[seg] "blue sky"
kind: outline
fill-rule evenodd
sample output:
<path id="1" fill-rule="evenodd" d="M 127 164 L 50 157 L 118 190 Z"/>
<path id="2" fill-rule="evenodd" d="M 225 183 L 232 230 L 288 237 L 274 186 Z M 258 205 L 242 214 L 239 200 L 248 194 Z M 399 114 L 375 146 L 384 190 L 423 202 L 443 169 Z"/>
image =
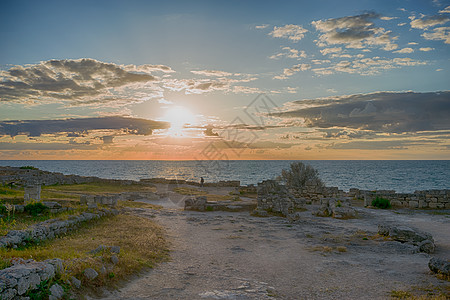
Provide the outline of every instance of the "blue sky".
<path id="1" fill-rule="evenodd" d="M 64 158 L 101 157 L 121 159 L 123 155 L 145 159 L 193 159 L 211 142 L 233 158 L 277 159 L 352 158 L 388 158 L 449 159 L 449 122 L 445 115 L 450 106 L 448 93 L 438 94 L 449 90 L 450 1 L 361 1 L 350 1 L 164 1 L 2 1 L 0 12 L 0 66 L 2 71 L 0 97 L 0 153 L 5 159 L 25 155 L 30 158 L 52 157 L 50 151 Z M 9 121 L 63 120 L 89 118 L 97 125 L 83 128 L 62 128 L 32 136 L 19 122 L 15 130 L 11 129 Z M 132 134 L 121 123 L 114 128 L 109 125 L 111 116 L 118 116 L 132 120 L 164 121 L 175 124 L 174 119 L 188 123 L 184 133 L 171 134 L 165 126 L 150 126 L 153 134 Z M 245 107 L 262 92 L 270 101 L 273 111 L 257 111 L 266 118 L 263 128 L 255 128 L 254 119 L 245 113 Z M 238 125 L 246 139 L 227 144 L 226 131 Z M 405 95 L 419 100 L 410 101 L 412 107 L 400 107 Z M 339 118 L 346 117 L 346 123 L 333 117 L 329 107 L 341 111 Z M 213 135 L 203 133 L 206 127 L 213 127 Z M 318 107 L 319 113 L 310 114 L 309 107 Z M 355 116 L 368 119 L 362 124 Z M 184 110 L 184 118 L 174 115 Z M 98 126 L 99 120 L 108 125 Z M 168 151 L 175 154 L 163 156 Z M 235 151 L 235 147 L 247 150 Z"/>

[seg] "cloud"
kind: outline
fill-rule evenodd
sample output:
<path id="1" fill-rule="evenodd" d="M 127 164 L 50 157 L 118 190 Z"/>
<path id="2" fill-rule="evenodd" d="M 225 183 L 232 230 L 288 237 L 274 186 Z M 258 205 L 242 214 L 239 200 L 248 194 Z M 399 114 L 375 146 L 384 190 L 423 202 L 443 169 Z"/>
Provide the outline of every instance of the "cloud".
<path id="1" fill-rule="evenodd" d="M 391 17 L 383 16 L 379 18 L 382 20 L 391 20 L 399 18 L 397 17 Z"/>
<path id="2" fill-rule="evenodd" d="M 170 68 L 161 65 L 125 66 L 84 58 L 86 59 L 68 60 L 70 59 L 44 61 L 38 64 L 12 67 L 5 71 L 0 71 L 0 102 L 35 103 L 68 102 L 74 105 L 104 104 L 110 102 L 141 102 L 149 99 L 149 95 L 158 96 L 158 88 L 152 85 L 159 79 L 148 73 L 156 69 L 170 72 Z M 147 93 L 139 96 L 131 92 L 138 89 Z"/>
<path id="3" fill-rule="evenodd" d="M 258 29 L 264 29 L 268 27 L 270 25 L 268 24 L 264 24 L 260 25 L 256 25 L 255 28 Z"/>
<path id="4" fill-rule="evenodd" d="M 423 48 L 419 48 L 419 50 L 425 52 L 432 51 L 435 49 L 431 47 L 421 47 Z"/>
<path id="5" fill-rule="evenodd" d="M 274 79 L 287 79 L 287 77 L 291 76 L 300 71 L 305 71 L 311 69 L 311 65 L 309 64 L 298 64 L 289 68 L 285 68 L 283 71 L 283 74 L 278 76 L 275 76 Z"/>
<path id="6" fill-rule="evenodd" d="M 347 48 L 353 48 L 362 49 L 368 46 L 382 46 L 384 50 L 393 50 L 397 48 L 396 44 L 392 42 L 395 38 L 391 36 L 391 32 L 380 27 L 376 27 L 373 20 L 380 18 L 380 15 L 373 12 L 364 14 L 324 20 L 313 21 L 312 24 L 318 31 L 322 32 L 317 43 L 320 47 L 324 47 L 328 45 L 345 44 Z"/>
<path id="7" fill-rule="evenodd" d="M 432 32 L 424 32 L 421 36 L 428 40 L 443 40 L 445 44 L 450 44 L 450 27 L 437 27 L 439 28 L 434 28 Z"/>
<path id="8" fill-rule="evenodd" d="M 83 136 L 94 130 L 114 130 L 119 131 L 123 134 L 144 135 L 151 135 L 154 129 L 165 129 L 169 127 L 168 122 L 163 122 L 137 118 L 129 118 L 117 116 L 111 116 L 109 117 L 86 118 L 74 119 L 52 120 L 35 120 L 13 121 L 6 121 L 0 122 L 0 135 L 8 135 L 12 137 L 19 135 L 26 135 L 30 137 L 37 137 L 46 134 L 59 134 L 63 133 L 70 137 L 76 137 Z"/>
<path id="9" fill-rule="evenodd" d="M 450 130 L 450 91 L 440 92 L 419 93 L 411 92 L 382 92 L 367 94 L 359 94 L 344 96 L 295 101 L 288 106 L 295 108 L 288 111 L 270 114 L 273 116 L 285 118 L 302 118 L 308 127 L 329 128 L 343 128 L 376 131 L 374 132 L 395 133 L 446 130 Z M 301 107 L 296 110 L 295 106 Z"/>
<path id="10" fill-rule="evenodd" d="M 439 13 L 450 13 L 450 6 L 448 6 L 442 10 L 439 11 Z"/>
<path id="11" fill-rule="evenodd" d="M 306 58 L 307 56 L 305 52 L 306 51 L 300 50 L 299 52 L 299 50 L 288 47 L 282 47 L 283 52 L 278 53 L 273 55 L 268 58 L 273 59 L 279 59 L 283 57 L 292 58 Z"/>
<path id="12" fill-rule="evenodd" d="M 437 15 L 435 16 L 425 17 L 417 19 L 413 16 L 411 22 L 410 21 L 411 28 L 423 29 L 427 29 L 430 27 L 436 26 L 437 25 L 441 25 L 447 23 L 450 19 L 448 16 L 441 15 Z"/>
<path id="13" fill-rule="evenodd" d="M 410 53 L 414 52 L 414 49 L 410 48 L 405 48 L 395 51 L 392 52 L 396 53 L 402 53 L 400 54 Z"/>
<path id="14" fill-rule="evenodd" d="M 274 26 L 273 30 L 268 34 L 270 35 L 277 38 L 286 38 L 294 42 L 297 42 L 303 38 L 308 30 L 304 29 L 302 26 L 291 24 L 280 27 Z"/>
<path id="15" fill-rule="evenodd" d="M 151 73 L 157 71 L 167 73 L 174 73 L 175 71 L 168 66 L 164 65 L 157 65 L 146 64 L 142 65 L 128 65 L 124 66 L 124 70 L 132 72 L 138 72 Z"/>
<path id="16" fill-rule="evenodd" d="M 224 72 L 226 71 L 208 70 L 203 70 L 195 71 L 196 70 L 190 72 L 197 75 L 201 75 L 211 77 L 223 77 L 232 76 L 233 74 L 234 73 Z"/>
<path id="17" fill-rule="evenodd" d="M 390 59 L 378 57 L 374 57 L 372 58 L 366 58 L 354 59 L 350 61 L 344 60 L 337 62 L 327 67 L 316 68 L 312 68 L 312 71 L 319 75 L 329 75 L 334 74 L 339 72 L 344 73 L 356 74 L 365 75 L 373 75 L 378 74 L 385 70 L 399 68 L 409 66 L 414 66 L 425 65 L 428 63 L 425 61 L 415 60 L 411 58 L 406 57 L 400 58 L 394 58 Z"/>
<path id="18" fill-rule="evenodd" d="M 335 47 L 333 48 L 328 48 L 320 50 L 320 51 L 322 55 L 326 55 L 332 53 L 338 53 L 342 51 L 342 48 L 340 47 Z"/>
<path id="19" fill-rule="evenodd" d="M 253 81 L 257 79 L 256 77 L 251 77 L 247 75 L 237 74 L 241 77 L 235 77 L 238 75 L 234 74 L 235 78 L 223 77 L 212 79 L 168 79 L 164 80 L 163 79 L 164 83 L 163 87 L 172 91 L 176 91 L 178 92 L 183 91 L 187 94 L 200 94 L 218 91 L 221 91 L 225 93 L 261 93 L 262 91 L 256 88 L 247 87 L 238 85 L 236 84 L 243 83 Z M 210 71 L 204 71 L 207 72 L 212 72 Z"/>

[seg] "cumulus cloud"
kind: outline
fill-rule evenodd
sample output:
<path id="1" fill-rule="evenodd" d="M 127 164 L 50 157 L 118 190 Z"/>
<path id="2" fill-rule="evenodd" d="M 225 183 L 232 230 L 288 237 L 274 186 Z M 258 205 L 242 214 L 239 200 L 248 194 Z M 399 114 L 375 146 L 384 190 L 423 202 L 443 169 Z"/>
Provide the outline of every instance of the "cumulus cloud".
<path id="1" fill-rule="evenodd" d="M 426 52 L 432 51 L 435 49 L 431 47 L 423 47 L 418 49 L 421 51 Z"/>
<path id="2" fill-rule="evenodd" d="M 144 135 L 151 135 L 153 130 L 158 129 L 165 129 L 169 127 L 169 123 L 165 122 L 136 118 L 130 118 L 118 116 L 112 116 L 108 117 L 85 118 L 73 119 L 51 120 L 35 120 L 13 121 L 6 121 L 0 122 L 0 135 L 8 135 L 12 137 L 19 135 L 26 135 L 30 137 L 37 137 L 46 134 L 59 134 L 63 133 L 70 137 L 76 137 L 83 136 L 94 130 L 112 130 L 119 131 L 123 134 Z"/>
<path id="3" fill-rule="evenodd" d="M 268 27 L 270 25 L 268 24 L 264 24 L 260 25 L 256 25 L 255 28 L 258 29 L 264 29 Z"/>
<path id="4" fill-rule="evenodd" d="M 285 68 L 283 71 L 283 74 L 278 76 L 275 76 L 274 79 L 287 79 L 287 77 L 291 76 L 300 71 L 305 71 L 311 69 L 311 65 L 309 64 L 298 64 L 289 68 Z"/>
<path id="5" fill-rule="evenodd" d="M 426 65 L 428 62 L 413 59 L 408 57 L 387 59 L 388 58 L 375 57 L 371 58 L 366 58 L 354 59 L 350 61 L 346 60 L 343 60 L 333 64 L 331 66 L 318 68 L 312 68 L 312 71 L 319 75 L 330 75 L 338 72 L 354 74 L 367 75 L 373 75 L 378 74 L 384 70 L 393 69 L 409 66 L 413 66 Z"/>
<path id="6" fill-rule="evenodd" d="M 214 70 L 197 70 L 199 71 L 194 70 L 190 72 L 197 75 L 201 75 L 211 77 L 224 77 L 231 76 L 234 74 L 229 72 Z"/>
<path id="7" fill-rule="evenodd" d="M 280 27 L 274 26 L 273 30 L 268 34 L 270 35 L 277 38 L 286 38 L 294 42 L 297 42 L 303 38 L 308 30 L 304 29 L 301 25 L 287 24 L 289 25 L 282 26 Z"/>
<path id="8" fill-rule="evenodd" d="M 448 6 L 442 10 L 439 11 L 439 13 L 450 13 L 450 6 Z"/>
<path id="9" fill-rule="evenodd" d="M 402 53 L 400 54 L 410 53 L 414 52 L 414 49 L 407 47 L 409 48 L 405 48 L 395 51 L 392 52 L 396 53 Z"/>
<path id="10" fill-rule="evenodd" d="M 111 101 L 137 102 L 148 100 L 148 96 L 159 89 L 152 84 L 159 80 L 148 72 L 159 70 L 171 71 L 170 67 L 149 65 L 137 66 L 123 66 L 111 63 L 106 63 L 91 59 L 81 59 L 73 60 L 65 59 L 44 61 L 38 64 L 12 67 L 5 71 L 0 71 L 0 101 L 5 102 L 31 103 L 54 102 L 69 102 L 81 105 L 86 104 L 105 103 Z M 147 92 L 149 93 L 141 97 L 129 93 L 131 88 Z"/>
<path id="11" fill-rule="evenodd" d="M 396 133 L 446 130 L 450 130 L 450 91 L 440 92 L 419 93 L 411 92 L 382 92 L 367 94 L 357 94 L 353 95 L 296 101 L 290 104 L 291 110 L 271 114 L 274 116 L 286 118 L 302 118 L 308 127 L 329 128 L 337 127 L 388 133 Z"/>
<path id="12" fill-rule="evenodd" d="M 444 41 L 445 44 L 450 44 L 450 27 L 437 27 L 439 28 L 435 28 L 430 32 L 424 32 L 421 36 L 428 40 L 440 40 Z"/>
<path id="13" fill-rule="evenodd" d="M 334 47 L 332 48 L 327 48 L 320 50 L 320 51 L 322 55 L 326 55 L 332 53 L 338 53 L 342 51 L 342 48 L 340 47 Z"/>
<path id="14" fill-rule="evenodd" d="M 397 45 L 392 41 L 396 38 L 391 37 L 391 31 L 387 31 L 383 28 L 375 26 L 373 20 L 378 19 L 382 16 L 372 12 L 364 14 L 324 20 L 313 21 L 312 24 L 318 31 L 322 32 L 317 43 L 319 46 L 324 47 L 328 45 L 345 44 L 347 48 L 353 48 L 362 49 L 368 46 L 382 46 L 384 50 L 393 50 L 397 48 Z"/>
<path id="15" fill-rule="evenodd" d="M 305 52 L 306 51 L 294 49 L 289 47 L 282 47 L 282 52 L 275 54 L 269 57 L 271 59 L 279 59 L 283 57 L 292 58 L 306 58 L 307 56 Z"/>
<path id="16" fill-rule="evenodd" d="M 200 94 L 217 91 L 221 91 L 225 93 L 261 93 L 262 91 L 256 88 L 247 87 L 238 85 L 238 84 L 253 81 L 257 79 L 256 77 L 252 77 L 245 75 L 237 74 L 241 76 L 236 76 L 232 78 L 226 77 L 221 77 L 213 79 L 165 79 L 163 87 L 172 91 L 176 91 L 178 92 L 183 91 L 187 94 Z"/>
<path id="17" fill-rule="evenodd" d="M 435 15 L 437 16 L 432 16 L 415 19 L 417 18 L 413 17 L 412 16 L 410 24 L 412 28 L 422 29 L 426 29 L 437 25 L 441 25 L 447 23 L 450 19 L 448 16 L 440 15 Z"/>

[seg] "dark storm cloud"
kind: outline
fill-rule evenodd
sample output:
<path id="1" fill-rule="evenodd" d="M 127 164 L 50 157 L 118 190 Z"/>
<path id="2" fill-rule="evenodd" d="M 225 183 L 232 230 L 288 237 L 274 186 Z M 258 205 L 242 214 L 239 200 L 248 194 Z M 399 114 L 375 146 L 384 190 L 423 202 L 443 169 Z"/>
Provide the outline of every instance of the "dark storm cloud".
<path id="1" fill-rule="evenodd" d="M 336 127 L 375 131 L 378 132 L 395 133 L 444 130 L 450 129 L 450 91 L 425 93 L 405 92 L 400 93 L 388 92 L 382 92 L 367 94 L 359 94 L 353 95 L 292 102 L 293 110 L 272 114 L 270 115 L 284 118 L 303 118 L 307 127 L 329 128 Z M 295 109 L 295 105 L 301 108 Z"/>
<path id="2" fill-rule="evenodd" d="M 51 60 L 42 62 L 38 64 L 21 66 L 15 66 L 6 71 L 0 72 L 0 101 L 5 102 L 29 102 L 33 103 L 45 101 L 77 101 L 81 103 L 84 101 L 100 101 L 104 98 L 127 98 L 122 95 L 111 92 L 111 89 L 123 87 L 131 84 L 152 82 L 157 80 L 155 77 L 145 72 L 145 68 L 136 67 L 131 71 L 130 65 L 125 67 L 111 63 L 106 63 L 91 59 L 81 59 L 73 60 L 65 59 L 63 60 Z M 153 68 L 146 68 L 150 70 Z"/>
<path id="3" fill-rule="evenodd" d="M 31 137 L 35 136 L 39 136 L 43 134 L 52 134 L 67 133 L 67 137 L 74 137 L 83 135 L 93 130 L 120 130 L 128 134 L 143 135 L 150 135 L 154 129 L 164 129 L 169 127 L 169 123 L 136 118 L 129 118 L 117 116 L 109 117 L 87 118 L 58 120 L 39 120 L 17 121 L 6 121 L 0 122 L 0 135 L 8 135 L 12 137 L 23 134 Z"/>

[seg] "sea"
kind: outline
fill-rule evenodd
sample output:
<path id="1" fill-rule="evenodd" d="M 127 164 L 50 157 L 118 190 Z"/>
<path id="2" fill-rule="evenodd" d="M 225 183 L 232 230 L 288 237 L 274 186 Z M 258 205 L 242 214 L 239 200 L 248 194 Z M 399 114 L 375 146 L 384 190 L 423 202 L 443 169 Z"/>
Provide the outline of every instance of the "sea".
<path id="1" fill-rule="evenodd" d="M 145 178 L 156 178 L 179 179 L 199 181 L 202 176 L 206 182 L 215 182 L 223 180 L 239 180 L 242 185 L 255 184 L 264 180 L 273 179 L 280 175 L 283 169 L 288 169 L 293 160 L 254 160 L 188 161 L 128 160 L 0 160 L 0 166 L 33 166 L 45 171 L 60 172 L 67 175 L 72 174 L 84 176 L 95 176 L 100 178 L 138 180 Z M 306 160 L 302 163 L 310 165 L 318 170 L 320 178 L 328 186 L 335 186 L 347 191 L 351 188 L 356 188 L 370 190 L 394 190 L 398 192 L 412 192 L 416 190 L 439 189 L 450 189 L 450 160 L 310 160 Z"/>

